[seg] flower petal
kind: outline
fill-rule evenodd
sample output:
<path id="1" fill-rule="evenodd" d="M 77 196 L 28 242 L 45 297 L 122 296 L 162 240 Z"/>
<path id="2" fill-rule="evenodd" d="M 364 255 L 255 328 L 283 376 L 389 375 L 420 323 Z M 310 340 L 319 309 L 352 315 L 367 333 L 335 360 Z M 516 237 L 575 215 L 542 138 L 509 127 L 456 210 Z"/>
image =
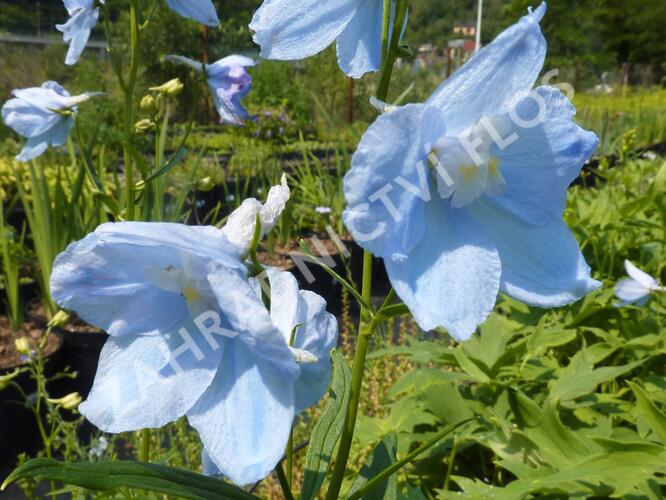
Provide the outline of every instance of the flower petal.
<path id="1" fill-rule="evenodd" d="M 511 124 L 501 133 L 502 139 L 508 139 L 515 133 L 515 141 L 503 148 L 495 142 L 490 153 L 499 160 L 499 167 L 506 182 L 506 191 L 502 196 L 493 197 L 493 201 L 524 220 L 536 224 L 545 224 L 561 218 L 566 204 L 566 189 L 578 175 L 584 163 L 592 154 L 599 142 L 596 135 L 579 127 L 573 120 L 575 109 L 560 91 L 551 87 L 539 87 L 528 96 L 517 102 L 515 112 L 518 117 L 518 125 L 505 115 L 502 120 Z M 530 126 L 525 128 L 521 124 Z"/>
<path id="2" fill-rule="evenodd" d="M 249 27 L 255 32 L 253 39 L 261 48 L 261 56 L 269 59 L 290 60 L 300 60 L 318 53 L 330 45 L 339 36 L 356 13 L 363 0 L 338 0 L 333 2 L 317 0 L 265 0 L 261 7 L 256 11 Z"/>
<path id="3" fill-rule="evenodd" d="M 658 283 L 656 279 L 643 271 L 637 267 L 631 262 L 629 260 L 625 260 L 625 267 L 626 271 L 630 278 L 634 280 L 645 288 L 649 290 L 653 289 L 658 287 Z"/>
<path id="4" fill-rule="evenodd" d="M 187 414 L 190 423 L 198 431 L 207 454 L 219 471 L 237 484 L 242 485 L 253 483 L 269 475 L 283 455 L 289 436 L 294 415 L 294 381 L 251 352 L 239 338 L 230 341 L 231 345 L 226 349 L 217 376 L 206 392 Z M 215 471 L 209 466 L 210 473 Z"/>
<path id="5" fill-rule="evenodd" d="M 417 104 L 410 104 L 381 116 L 372 124 L 363 136 L 352 159 L 352 167 L 344 179 L 344 192 L 348 205 L 343 214 L 343 221 L 360 246 L 381 257 L 389 258 L 395 254 L 406 254 L 421 238 L 425 230 L 423 223 L 425 204 L 431 197 L 428 157 L 432 145 L 445 130 L 438 110 Z"/>
<path id="6" fill-rule="evenodd" d="M 99 9 L 92 9 L 88 8 L 79 10 L 70 14 L 70 19 L 64 24 L 56 25 L 56 29 L 62 32 L 64 41 L 70 43 L 65 62 L 68 65 L 72 65 L 77 62 L 87 43 L 91 31 L 97 23 L 99 16 Z"/>
<path id="7" fill-rule="evenodd" d="M 442 110 L 449 130 L 454 135 L 473 125 L 480 117 L 496 115 L 508 110 L 515 96 L 531 89 L 542 68 L 546 52 L 546 43 L 539 26 L 539 22 L 545 13 L 546 4 L 542 3 L 539 8 L 525 16 L 517 23 L 505 30 L 490 44 L 483 48 L 440 86 L 426 103 Z"/>
<path id="8" fill-rule="evenodd" d="M 337 54 L 340 67 L 346 75 L 355 78 L 360 78 L 366 73 L 379 70 L 381 63 L 382 30 L 383 8 L 384 0 L 365 0 L 337 39 Z"/>
<path id="9" fill-rule="evenodd" d="M 615 290 L 615 295 L 624 302 L 620 305 L 630 304 L 642 301 L 649 296 L 650 290 L 646 288 L 640 283 L 630 278 L 626 278 L 617 283 Z"/>
<path id="10" fill-rule="evenodd" d="M 219 26 L 220 22 L 214 5 L 211 0 L 167 0 L 168 6 L 174 11 L 183 17 L 188 18 L 203 24 L 213 27 Z"/>
<path id="11" fill-rule="evenodd" d="M 189 315 L 187 303 L 179 290 L 170 290 L 155 278 L 159 271 L 167 274 L 171 268 L 177 270 L 198 260 L 203 268 L 210 260 L 232 267 L 242 265 L 234 257 L 234 250 L 218 230 L 211 227 L 192 227 L 179 224 L 125 222 L 103 224 L 82 240 L 71 245 L 55 259 L 51 279 L 51 294 L 61 307 L 75 311 L 82 319 L 103 329 L 111 335 L 140 334 L 153 334 L 170 329 Z"/>
<path id="12" fill-rule="evenodd" d="M 465 340 L 473 334 L 477 326 L 484 321 L 493 309 L 499 288 L 501 270 L 498 252 L 484 229 L 463 209 L 453 209 L 448 201 L 436 198 L 426 207 L 426 230 L 421 240 L 404 259 L 385 259 L 386 268 L 390 279 L 397 293 L 409 308 L 421 328 L 427 331 L 443 325 L 457 340 Z"/>
<path id="13" fill-rule="evenodd" d="M 490 234 L 499 251 L 502 267 L 502 277 L 501 290 L 514 298 L 537 307 L 559 307 L 575 301 L 602 285 L 590 277 L 590 270 L 571 231 L 561 219 L 539 226 L 535 226 L 520 219 L 488 200 L 480 200 L 468 206 L 469 210 Z"/>
<path id="14" fill-rule="evenodd" d="M 300 371 L 283 333 L 273 323 L 268 311 L 261 299 L 260 283 L 253 287 L 245 277 L 244 271 L 230 268 L 226 266 L 210 264 L 208 278 L 224 316 L 229 322 L 233 331 L 238 332 L 238 337 L 257 358 L 261 357 L 270 362 L 278 369 L 293 377 L 297 376 Z"/>
<path id="15" fill-rule="evenodd" d="M 296 383 L 295 394 L 295 400 L 296 412 L 299 413 L 318 402 L 324 395 L 330 383 L 331 375 L 330 351 L 336 347 L 338 335 L 338 326 L 336 318 L 326 311 L 326 301 L 318 295 L 309 291 L 304 290 L 299 292 L 299 314 L 298 323 L 302 324 L 296 331 L 294 347 L 306 351 L 319 359 L 314 363 L 307 363 L 301 364 L 301 374 Z"/>
<path id="16" fill-rule="evenodd" d="M 149 428 L 158 428 L 183 416 L 201 397 L 215 377 L 226 343 L 224 342 L 215 349 L 205 340 L 204 336 L 196 334 L 196 328 L 189 319 L 162 335 L 109 337 L 101 353 L 97 372 L 93 386 L 87 400 L 80 405 L 79 409 L 84 416 L 103 431 L 113 433 Z M 188 331 L 184 333 L 179 328 L 184 328 Z"/>

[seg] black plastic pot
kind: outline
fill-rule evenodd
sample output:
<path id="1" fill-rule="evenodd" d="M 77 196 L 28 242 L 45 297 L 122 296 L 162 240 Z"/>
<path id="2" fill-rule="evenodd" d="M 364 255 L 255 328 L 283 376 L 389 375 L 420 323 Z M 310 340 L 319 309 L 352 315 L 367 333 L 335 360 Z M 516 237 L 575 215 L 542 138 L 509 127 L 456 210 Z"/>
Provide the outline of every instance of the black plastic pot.
<path id="1" fill-rule="evenodd" d="M 33 455 L 43 446 L 34 414 L 25 405 L 21 394 L 14 386 L 10 386 L 0 392 L 0 432 L 2 436 L 0 448 L 0 468 L 15 465 L 17 454 L 24 453 Z M 51 353 L 47 358 L 45 365 L 45 373 L 47 377 L 56 373 L 60 370 L 61 364 L 63 340 L 60 334 L 52 332 L 59 340 L 59 345 L 55 352 Z M 27 373 L 23 373 L 13 380 L 29 398 L 36 398 L 36 384 Z M 6 375 L 12 372 L 17 367 L 0 369 L 0 376 Z M 50 392 L 53 388 L 51 384 L 46 387 Z"/>

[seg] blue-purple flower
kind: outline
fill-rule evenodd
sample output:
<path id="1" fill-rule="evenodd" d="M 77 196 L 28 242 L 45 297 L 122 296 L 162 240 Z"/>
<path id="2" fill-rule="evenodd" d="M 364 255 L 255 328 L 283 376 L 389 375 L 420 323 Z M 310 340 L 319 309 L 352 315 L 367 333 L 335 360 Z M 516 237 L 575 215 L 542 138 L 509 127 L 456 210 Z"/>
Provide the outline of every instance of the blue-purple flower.
<path id="1" fill-rule="evenodd" d="M 348 76 L 359 78 L 365 73 L 378 70 L 381 64 L 382 21 L 384 9 L 384 0 L 265 0 L 263 4 L 256 12 L 249 27 L 254 31 L 254 40 L 261 48 L 262 57 L 281 60 L 300 60 L 318 53 L 336 41 L 339 66 Z"/>
<path id="2" fill-rule="evenodd" d="M 166 60 L 186 65 L 197 71 L 204 72 L 219 115 L 221 123 L 228 123 L 241 126 L 249 116 L 241 101 L 252 88 L 252 79 L 245 68 L 255 66 L 255 61 L 249 57 L 238 55 L 230 55 L 211 64 L 206 64 L 198 62 L 183 56 L 169 55 Z"/>
<path id="3" fill-rule="evenodd" d="M 572 233 L 562 219 L 567 189 L 597 145 L 597 136 L 578 127 L 573 120 L 575 108 L 558 89 L 543 86 L 531 91 L 543 64 L 547 46 L 538 25 L 545 12 L 545 3 L 502 33 L 443 83 L 424 104 L 410 104 L 381 115 L 363 136 L 344 181 L 344 191 L 348 204 L 343 220 L 361 246 L 383 258 L 393 286 L 422 328 L 428 330 L 442 326 L 458 339 L 467 339 L 492 310 L 499 291 L 537 307 L 556 307 L 576 300 L 601 285 L 590 277 L 590 270 Z"/>
<path id="4" fill-rule="evenodd" d="M 212 0 L 167 0 L 168 6 L 175 12 L 183 17 L 191 19 L 205 25 L 213 27 L 219 26 L 219 19 L 214 5 Z"/>
<path id="5" fill-rule="evenodd" d="M 64 41 L 70 43 L 65 62 L 68 65 L 74 65 L 78 60 L 88 41 L 91 31 L 97 23 L 99 16 L 99 8 L 95 7 L 95 0 L 63 0 L 70 18 L 65 24 L 56 25 L 56 29 L 62 32 Z M 100 0 L 102 4 L 105 0 Z"/>
<path id="6" fill-rule="evenodd" d="M 47 81 L 40 87 L 15 90 L 11 94 L 15 97 L 7 101 L 2 108 L 2 114 L 5 124 L 23 137 L 27 138 L 27 142 L 16 159 L 25 162 L 33 159 L 44 153 L 49 146 L 60 146 L 64 144 L 74 123 L 75 116 L 78 111 L 77 105 L 89 99 L 94 93 L 86 93 L 76 96 L 71 96 L 59 83 L 52 81 Z"/>
<path id="7" fill-rule="evenodd" d="M 268 476 L 282 456 L 289 437 L 294 416 L 322 398 L 330 379 L 329 351 L 335 346 L 337 335 L 336 319 L 325 311 L 325 300 L 313 293 L 300 290 L 293 275 L 269 267 L 266 279 L 251 277 L 241 259 L 245 250 L 246 230 L 230 241 L 233 226 L 225 231 L 212 227 L 192 227 L 178 224 L 127 222 L 105 224 L 82 240 L 71 245 L 56 259 L 51 279 L 51 293 L 60 306 L 76 312 L 81 318 L 111 334 L 101 353 L 97 374 L 91 393 L 78 410 L 103 431 L 114 432 L 160 427 L 185 415 L 198 432 L 204 445 L 205 471 L 210 474 L 222 473 L 241 486 Z M 278 212 L 283 204 L 275 196 L 258 210 L 260 220 L 272 221 L 270 213 Z M 270 311 L 261 299 L 268 282 L 270 289 Z"/>

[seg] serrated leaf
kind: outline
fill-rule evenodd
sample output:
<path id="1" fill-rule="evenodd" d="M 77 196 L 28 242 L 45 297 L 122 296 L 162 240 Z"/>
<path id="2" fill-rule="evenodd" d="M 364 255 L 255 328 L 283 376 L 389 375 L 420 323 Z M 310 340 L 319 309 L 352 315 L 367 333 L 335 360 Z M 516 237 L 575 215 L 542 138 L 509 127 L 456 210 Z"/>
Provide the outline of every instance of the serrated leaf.
<path id="1" fill-rule="evenodd" d="M 169 467 L 163 465 L 126 461 L 121 461 L 94 463 L 67 463 L 47 458 L 37 458 L 24 463 L 11 473 L 4 483 L 3 487 L 19 479 L 28 478 L 37 478 L 69 484 L 95 491 L 110 491 L 120 488 L 141 489 L 193 500 L 216 498 L 245 499 L 255 499 L 259 498 L 238 487 L 224 481 L 188 471 Z"/>
<path id="2" fill-rule="evenodd" d="M 490 382 L 489 376 L 475 363 L 468 357 L 463 353 L 461 349 L 454 349 L 453 354 L 457 362 L 459 367 L 473 379 L 479 382 L 485 383 Z"/>
<path id="3" fill-rule="evenodd" d="M 630 382 L 628 382 L 636 398 L 638 406 L 647 423 L 654 433 L 658 436 L 662 443 L 666 444 L 666 415 L 657 408 L 651 400 L 647 392 L 637 384 Z"/>
<path id="4" fill-rule="evenodd" d="M 348 497 L 357 491 L 362 487 L 371 479 L 396 462 L 397 440 L 397 436 L 395 432 L 391 432 L 382 439 L 373 450 L 370 456 L 355 479 L 346 497 Z M 371 500 L 396 500 L 398 491 L 396 475 L 392 475 L 361 498 Z"/>
<path id="5" fill-rule="evenodd" d="M 351 371 L 345 358 L 339 351 L 333 351 L 331 356 L 333 365 L 333 375 L 328 399 L 321 416 L 315 425 L 311 435 L 306 458 L 304 478 L 301 494 L 301 500 L 309 500 L 313 499 L 321 487 L 330 463 L 336 445 L 342 430 L 351 388 Z"/>

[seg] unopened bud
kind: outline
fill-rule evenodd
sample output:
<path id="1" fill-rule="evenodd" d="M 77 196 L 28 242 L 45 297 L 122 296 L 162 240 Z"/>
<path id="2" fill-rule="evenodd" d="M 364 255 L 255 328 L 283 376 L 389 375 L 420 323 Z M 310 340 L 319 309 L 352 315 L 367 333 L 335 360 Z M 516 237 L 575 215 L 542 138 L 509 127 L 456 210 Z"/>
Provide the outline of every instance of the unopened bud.
<path id="1" fill-rule="evenodd" d="M 28 341 L 25 337 L 15 339 L 15 345 L 16 351 L 20 354 L 27 356 L 31 356 L 32 352 L 30 345 Z"/>
<path id="2" fill-rule="evenodd" d="M 203 178 L 198 181 L 197 186 L 198 191 L 205 192 L 212 190 L 215 186 L 216 185 L 214 180 L 209 176 Z"/>
<path id="3" fill-rule="evenodd" d="M 78 392 L 74 392 L 67 395 L 61 398 L 53 399 L 48 399 L 49 402 L 66 410 L 70 410 L 71 411 L 77 409 L 82 400 L 81 396 Z"/>
<path id="4" fill-rule="evenodd" d="M 146 95 L 141 99 L 140 104 L 140 109 L 144 111 L 150 111 L 154 109 L 155 107 L 155 98 L 150 95 Z"/>
<path id="5" fill-rule="evenodd" d="M 10 373 L 6 374 L 7 375 L 0 376 L 0 391 L 1 391 L 7 388 L 11 383 L 13 379 L 17 377 L 20 373 L 20 369 L 16 369 Z"/>
<path id="6" fill-rule="evenodd" d="M 152 87 L 148 90 L 155 92 L 162 93 L 172 97 L 174 97 L 181 93 L 184 88 L 184 86 L 181 81 L 177 77 L 159 86 L 155 87 Z"/>
<path id="7" fill-rule="evenodd" d="M 146 118 L 139 121 L 135 124 L 135 129 L 136 133 L 145 133 L 155 128 L 155 123 L 151 120 Z"/>
<path id="8" fill-rule="evenodd" d="M 69 323 L 70 319 L 70 314 L 64 310 L 60 310 L 54 315 L 48 323 L 47 327 L 61 327 Z"/>

